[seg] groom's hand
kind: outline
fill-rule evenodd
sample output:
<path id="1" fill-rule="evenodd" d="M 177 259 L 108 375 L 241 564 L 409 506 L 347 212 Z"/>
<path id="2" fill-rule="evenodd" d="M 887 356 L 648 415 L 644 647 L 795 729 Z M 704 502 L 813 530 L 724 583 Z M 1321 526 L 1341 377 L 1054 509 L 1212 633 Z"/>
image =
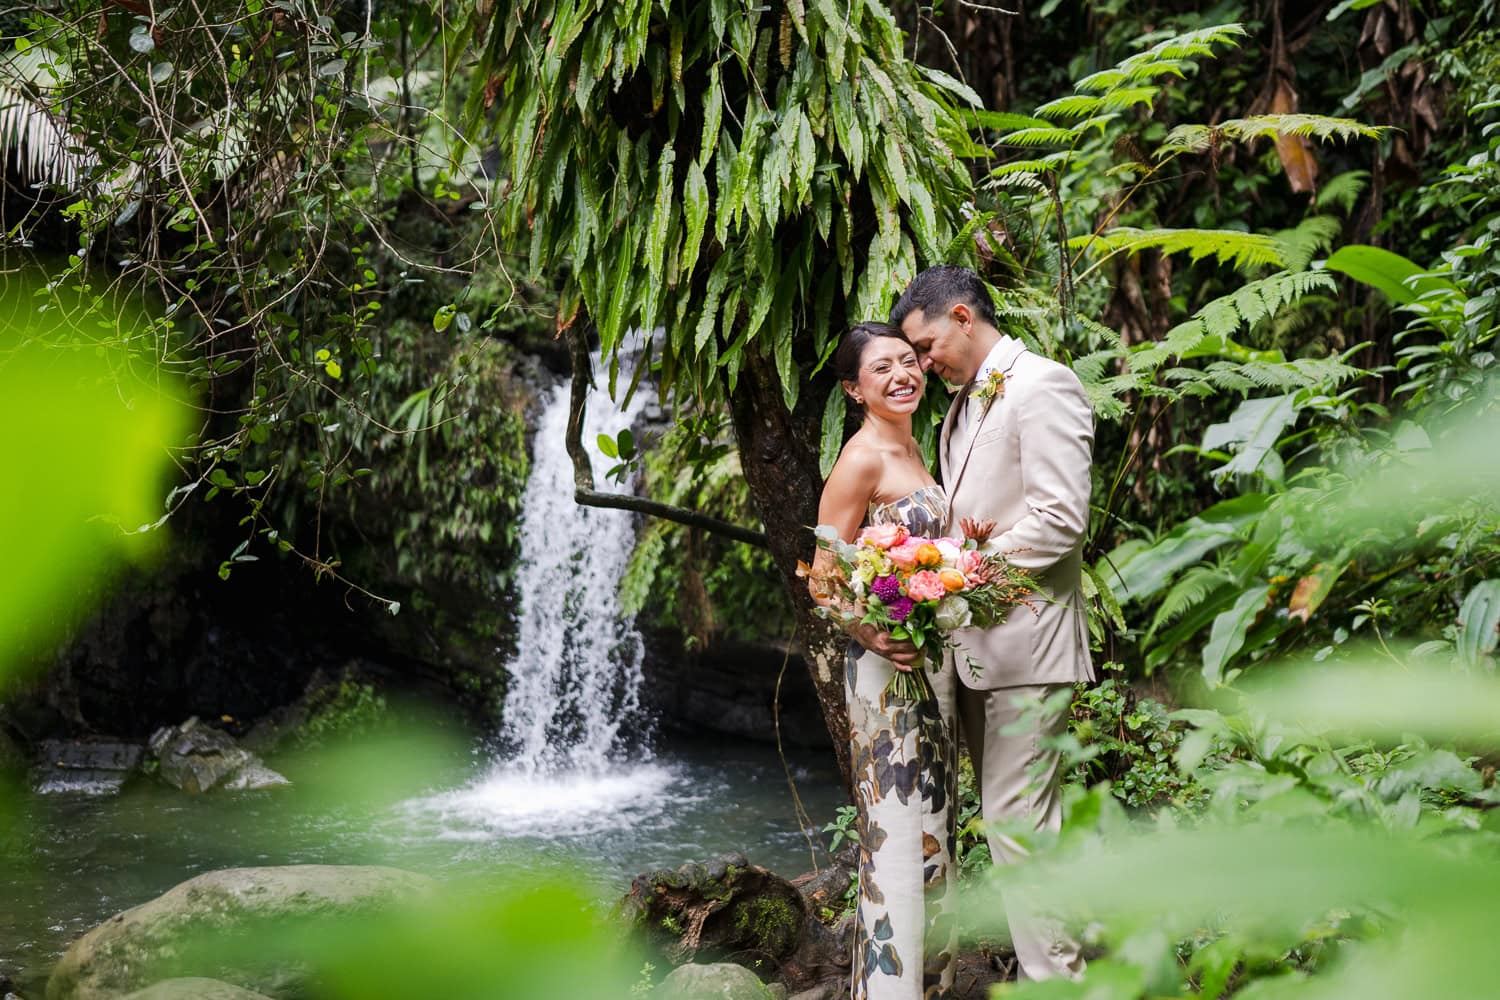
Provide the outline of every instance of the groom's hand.
<path id="1" fill-rule="evenodd" d="M 856 623 L 848 632 L 864 648 L 888 659 L 900 670 L 904 672 L 909 671 L 920 662 L 922 654 L 910 641 L 894 639 L 889 633 L 876 628 L 873 624 Z"/>

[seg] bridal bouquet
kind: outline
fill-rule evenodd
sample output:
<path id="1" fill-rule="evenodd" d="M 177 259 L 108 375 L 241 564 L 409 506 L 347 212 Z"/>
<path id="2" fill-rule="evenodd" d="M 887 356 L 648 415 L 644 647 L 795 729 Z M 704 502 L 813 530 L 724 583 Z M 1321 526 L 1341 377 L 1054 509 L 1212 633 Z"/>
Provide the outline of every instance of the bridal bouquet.
<path id="1" fill-rule="evenodd" d="M 956 630 L 970 627 L 985 628 L 1001 623 L 1016 604 L 1026 604 L 1033 591 L 1028 576 L 996 554 L 985 555 L 977 551 L 989 532 L 968 522 L 965 538 L 912 536 L 902 524 L 886 524 L 863 528 L 853 543 L 844 542 L 830 525 L 820 525 L 816 530 L 818 546 L 832 554 L 831 567 L 819 575 L 807 570 L 830 603 L 818 613 L 845 622 L 870 623 L 926 652 L 928 660 L 939 660 L 944 647 L 955 646 L 950 635 Z M 915 700 L 931 695 L 930 683 L 921 667 L 907 672 L 897 670 L 885 693 Z"/>

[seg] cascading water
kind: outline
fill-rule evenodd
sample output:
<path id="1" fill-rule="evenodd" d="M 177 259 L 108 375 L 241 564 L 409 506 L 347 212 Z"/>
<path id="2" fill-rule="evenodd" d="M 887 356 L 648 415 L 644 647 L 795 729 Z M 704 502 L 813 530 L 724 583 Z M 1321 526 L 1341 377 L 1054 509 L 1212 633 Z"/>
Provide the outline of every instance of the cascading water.
<path id="1" fill-rule="evenodd" d="M 520 538 L 521 562 L 515 585 L 521 607 L 516 652 L 507 667 L 508 678 L 500 741 L 514 768 L 531 772 L 599 771 L 624 749 L 622 740 L 634 737 L 644 743 L 639 695 L 643 644 L 632 620 L 621 619 L 616 594 L 636 537 L 631 513 L 574 504 L 573 467 L 563 443 L 571 406 L 567 385 L 552 389 L 536 432 L 532 469 L 524 497 Z M 614 436 L 631 424 L 643 405 L 645 393 L 637 393 L 622 412 L 601 392 L 593 392 L 588 403 L 582 441 L 593 459 L 599 434 Z"/>
<path id="2" fill-rule="evenodd" d="M 651 761 L 646 723 L 640 702 L 642 641 L 632 622 L 621 618 L 616 593 L 636 537 L 632 513 L 575 504 L 572 466 L 564 444 L 570 404 L 567 385 L 551 390 L 536 430 L 531 474 L 524 497 L 517 593 L 520 605 L 516 651 L 507 666 L 507 692 L 502 710 L 499 758 L 469 787 L 427 798 L 414 807 L 438 819 L 445 838 L 481 840 L 528 834 L 550 838 L 641 824 L 660 815 L 669 802 L 681 806 L 694 796 L 681 790 L 675 768 Z M 600 434 L 616 435 L 633 421 L 645 402 L 641 392 L 622 410 L 598 390 L 590 394 L 582 440 L 592 459 L 599 459 L 595 444 Z M 593 462 L 599 488 L 610 488 L 603 478 L 604 461 Z M 599 357 L 592 357 L 598 383 Z"/>

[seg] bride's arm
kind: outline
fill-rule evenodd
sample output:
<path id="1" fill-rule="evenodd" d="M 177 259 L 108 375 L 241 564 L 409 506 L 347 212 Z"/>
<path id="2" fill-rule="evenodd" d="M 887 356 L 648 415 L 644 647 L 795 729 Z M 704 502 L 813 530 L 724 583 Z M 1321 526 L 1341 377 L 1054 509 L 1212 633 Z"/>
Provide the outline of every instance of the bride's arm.
<path id="1" fill-rule="evenodd" d="M 857 535 L 879 483 L 883 462 L 880 456 L 871 450 L 854 445 L 846 447 L 829 476 L 820 499 L 818 523 L 833 526 L 844 541 L 852 542 Z M 910 667 L 920 661 L 921 653 L 908 642 L 895 640 L 887 633 L 869 624 L 848 621 L 840 626 L 864 647 L 891 660 L 899 666 Z M 834 561 L 831 553 L 820 547 L 815 554 L 809 588 L 814 601 L 825 607 L 832 603 L 832 597 L 819 589 L 818 579 L 832 570 Z"/>

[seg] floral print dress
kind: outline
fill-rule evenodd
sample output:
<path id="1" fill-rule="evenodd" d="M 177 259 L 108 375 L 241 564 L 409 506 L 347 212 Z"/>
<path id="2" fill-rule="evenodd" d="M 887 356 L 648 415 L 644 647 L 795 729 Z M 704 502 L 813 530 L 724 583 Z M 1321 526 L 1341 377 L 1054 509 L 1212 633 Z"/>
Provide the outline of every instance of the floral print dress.
<path id="1" fill-rule="evenodd" d="M 956 814 L 955 678 L 951 657 L 927 670 L 936 697 L 918 702 L 889 697 L 883 692 L 895 669 L 892 662 L 851 642 L 845 672 L 855 798 L 858 809 L 859 875 L 851 985 L 851 1000 L 942 1000 L 951 991 L 956 953 L 956 874 L 954 858 Z M 943 487 L 931 485 L 890 503 L 870 506 L 869 524 L 902 523 L 915 535 L 941 535 L 949 511 Z"/>

